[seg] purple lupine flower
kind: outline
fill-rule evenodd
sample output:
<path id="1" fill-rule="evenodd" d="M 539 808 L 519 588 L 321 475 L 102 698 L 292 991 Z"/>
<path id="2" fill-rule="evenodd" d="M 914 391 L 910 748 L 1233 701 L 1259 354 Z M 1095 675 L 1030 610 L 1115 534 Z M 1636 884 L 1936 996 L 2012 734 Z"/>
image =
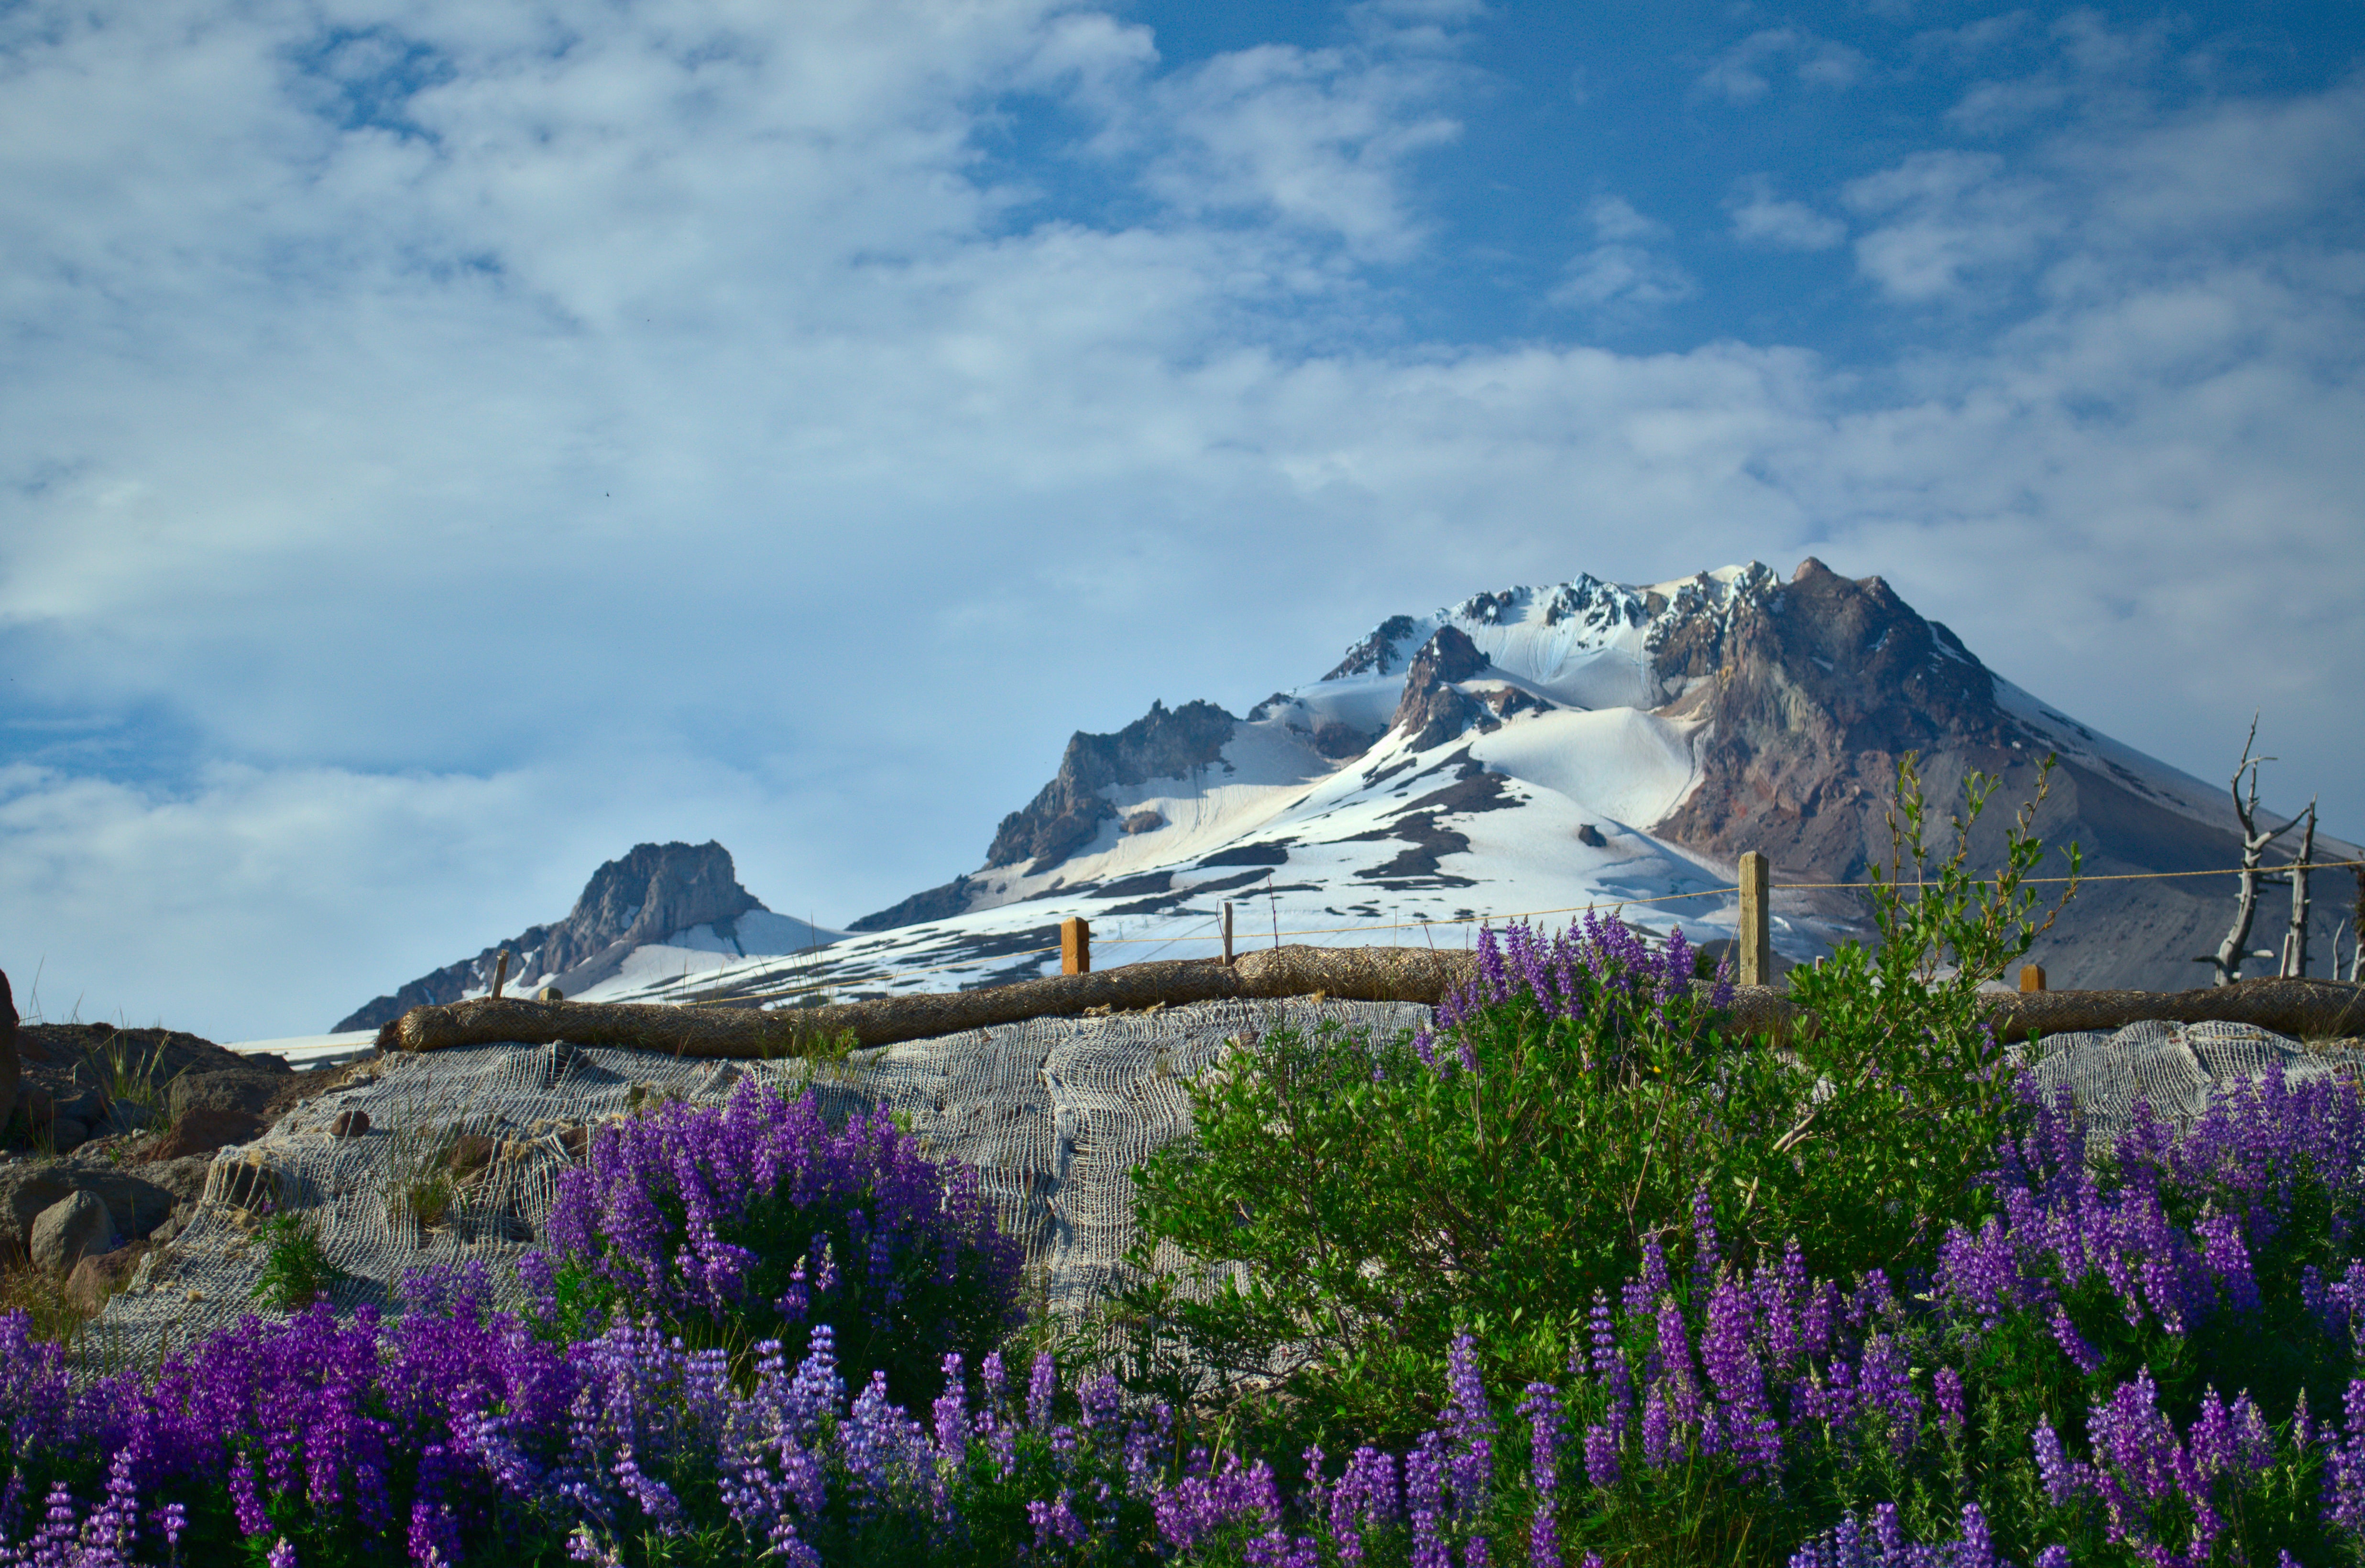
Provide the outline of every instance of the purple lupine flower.
<path id="1" fill-rule="evenodd" d="M 966 1453 L 970 1433 L 961 1357 L 957 1353 L 947 1353 L 943 1362 L 945 1390 L 932 1406 L 939 1469 L 944 1471 L 958 1468 Z"/>
<path id="2" fill-rule="evenodd" d="M 1883 1413 L 1888 1422 L 1891 1452 L 1900 1460 L 1919 1438 L 1922 1401 L 1912 1388 L 1903 1348 L 1887 1334 L 1876 1332 L 1867 1339 L 1857 1374 L 1863 1409 Z"/>
<path id="3" fill-rule="evenodd" d="M 2206 1407 L 2191 1448 L 2179 1440 L 2172 1423 L 2157 1408 L 2155 1389 L 2147 1372 L 2116 1389 L 2107 1401 L 2095 1405 L 2088 1423 L 2095 1461 L 2079 1473 L 2104 1504 L 2108 1540 L 2156 1557 L 2160 1545 L 2154 1538 L 2153 1509 L 2180 1499 L 2190 1508 L 2191 1540 L 2187 1561 L 2204 1562 L 2226 1523 L 2214 1506 L 2215 1483 L 2203 1473 L 2198 1452 L 2215 1447 L 2214 1459 L 2232 1462 L 2219 1472 L 2218 1480 L 2237 1485 L 2250 1473 L 2271 1465 L 2271 1453 L 2247 1449 L 2231 1415 L 2224 1415 L 2216 1431 L 2210 1431 Z M 2252 1456 L 2265 1462 L 2254 1469 Z"/>
<path id="4" fill-rule="evenodd" d="M 1222 1472 L 1210 1475 L 1205 1450 L 1197 1450 L 1184 1476 L 1156 1497 L 1152 1506 L 1160 1535 L 1178 1553 L 1186 1553 L 1205 1536 L 1237 1521 L 1253 1518 L 1271 1528 L 1282 1515 L 1278 1489 L 1269 1466 L 1261 1460 L 1243 1469 L 1237 1456 L 1227 1456 Z"/>
<path id="5" fill-rule="evenodd" d="M 1466 1528 L 1485 1513 L 1491 1489 L 1493 1442 L 1496 1428 L 1492 1408 L 1475 1365 L 1474 1338 L 1467 1334 L 1457 1334 L 1449 1349 L 1450 1397 L 1443 1421 L 1452 1444 L 1448 1464 L 1455 1518 Z"/>
<path id="6" fill-rule="evenodd" d="M 837 1434 L 840 1461 L 849 1476 L 874 1499 L 887 1500 L 929 1473 L 933 1455 L 926 1435 L 916 1422 L 889 1400 L 884 1372 L 874 1372 L 863 1394 L 857 1397 Z"/>
<path id="7" fill-rule="evenodd" d="M 1504 967 L 1503 957 L 1491 925 L 1482 923 L 1478 935 L 1476 958 L 1479 979 L 1485 1001 L 1497 1003 L 1507 999 L 1511 990 Z"/>
<path id="8" fill-rule="evenodd" d="M 1029 1518 L 1035 1529 L 1035 1547 L 1037 1551 L 1047 1551 L 1054 1542 L 1065 1545 L 1081 1545 L 1087 1536 L 1084 1527 L 1073 1511 L 1072 1489 L 1062 1488 L 1057 1498 L 1049 1502 L 1031 1499 L 1026 1506 Z"/>
<path id="9" fill-rule="evenodd" d="M 2079 1333 L 2063 1307 L 2056 1302 L 2048 1320 L 2048 1326 L 2057 1344 L 2082 1373 L 2090 1376 L 2102 1370 L 2103 1357 Z"/>
<path id="10" fill-rule="evenodd" d="M 1563 1438 L 1564 1416 L 1556 1388 L 1542 1383 L 1529 1383 L 1519 1412 L 1529 1418 L 1530 1428 L 1530 1485 L 1535 1496 L 1530 1532 L 1530 1556 L 1532 1568 L 1561 1568 L 1562 1562 L 1556 1519 L 1559 1452 Z"/>
<path id="11" fill-rule="evenodd" d="M 1709 1303 L 1709 1327 L 1701 1343 L 1701 1357 L 1710 1387 L 1722 1407 L 1709 1412 L 1721 1430 L 1723 1445 L 1731 1449 L 1743 1475 L 1770 1480 L 1779 1472 L 1781 1453 L 1780 1429 L 1768 1405 L 1763 1368 L 1754 1347 L 1753 1295 L 1737 1280 L 1726 1279 L 1718 1285 Z M 1714 1451 L 1705 1440 L 1702 1451 Z"/>
<path id="12" fill-rule="evenodd" d="M 1631 1376 L 1618 1345 L 1606 1296 L 1597 1287 L 1593 1294 L 1590 1313 L 1591 1373 L 1608 1398 L 1611 1419 L 1622 1421 L 1632 1402 Z M 1573 1355 L 1571 1371 L 1575 1372 L 1581 1370 Z"/>
<path id="13" fill-rule="evenodd" d="M 1243 1561 L 1251 1568 L 1319 1568 L 1319 1548 L 1311 1537 L 1292 1537 L 1278 1526 L 1248 1541 L 1243 1551 Z"/>
<path id="14" fill-rule="evenodd" d="M 1604 1489 L 1615 1487 L 1621 1478 L 1620 1457 L 1620 1439 L 1619 1433 L 1606 1424 L 1593 1422 L 1586 1427 L 1584 1444 L 1584 1455 L 1587 1482 L 1594 1487 Z"/>
<path id="15" fill-rule="evenodd" d="M 1443 1438 L 1433 1430 L 1424 1433 L 1405 1461 L 1406 1507 L 1411 1528 L 1411 1568 L 1450 1568 L 1450 1556 L 1441 1532 L 1444 1520 L 1444 1473 Z"/>
<path id="16" fill-rule="evenodd" d="M 1328 1523 L 1339 1563 L 1351 1567 L 1363 1561 L 1363 1536 L 1394 1522 L 1400 1511 L 1395 1462 L 1391 1456 L 1364 1445 L 1351 1457 L 1344 1473 L 1328 1495 Z"/>
<path id="17" fill-rule="evenodd" d="M 1718 1268 L 1718 1238 L 1712 1205 L 1705 1186 L 1695 1189 L 1690 1208 L 1694 1246 L 1692 1271 L 1693 1302 L 1705 1302 L 1716 1279 Z"/>
<path id="18" fill-rule="evenodd" d="M 267 1568 L 298 1568 L 298 1559 L 296 1548 L 282 1535 L 267 1553 Z"/>
<path id="19" fill-rule="evenodd" d="M 849 1345 L 885 1345 L 898 1378 L 928 1379 L 955 1339 L 1015 1319 L 1020 1259 L 1016 1242 L 1000 1234 L 973 1170 L 927 1159 L 883 1106 L 832 1127 L 811 1090 L 790 1102 L 759 1079 L 748 1078 L 722 1106 L 670 1105 L 598 1134 L 585 1163 L 562 1174 L 537 1260 L 521 1268 L 532 1294 L 548 1301 L 562 1260 L 625 1307 L 703 1316 L 713 1321 L 776 1317 L 783 1328 L 818 1316 L 863 1335 Z M 805 1240 L 756 1256 L 742 1230 L 757 1223 L 803 1226 Z"/>
<path id="20" fill-rule="evenodd" d="M 1656 1319 L 1655 1361 L 1658 1377 L 1653 1387 L 1664 1393 L 1668 1417 L 1680 1428 L 1698 1425 L 1704 1413 L 1704 1403 L 1694 1374 L 1690 1342 L 1687 1327 L 1672 1294 L 1660 1298 Z"/>
<path id="21" fill-rule="evenodd" d="M 1058 1372 L 1055 1361 L 1048 1351 L 1039 1352 L 1032 1366 L 1026 1402 L 1026 1420 L 1029 1427 L 1037 1431 L 1043 1431 L 1049 1423 L 1058 1383 Z"/>
<path id="22" fill-rule="evenodd" d="M 2351 1529 L 2365 1531 L 2365 1380 L 2352 1380 L 2343 1398 L 2346 1443 L 2328 1423 L 2321 1437 L 2327 1455 L 2324 1489 L 2328 1506 L 2325 1516 Z M 2293 1422 L 2297 1442 L 2303 1451 L 2310 1443 L 2303 1389 Z"/>
<path id="23" fill-rule="evenodd" d="M 1933 1393 L 1939 1407 L 1943 1426 L 1949 1439 L 1959 1440 L 1966 1420 L 1965 1390 L 1959 1372 L 1952 1366 L 1942 1366 L 1934 1373 L 1933 1379 Z"/>
<path id="24" fill-rule="evenodd" d="M 1642 1419 L 1642 1443 L 1645 1463 L 1653 1470 L 1665 1470 L 1676 1456 L 1669 1411 L 1661 1385 L 1653 1383 L 1644 1400 Z"/>

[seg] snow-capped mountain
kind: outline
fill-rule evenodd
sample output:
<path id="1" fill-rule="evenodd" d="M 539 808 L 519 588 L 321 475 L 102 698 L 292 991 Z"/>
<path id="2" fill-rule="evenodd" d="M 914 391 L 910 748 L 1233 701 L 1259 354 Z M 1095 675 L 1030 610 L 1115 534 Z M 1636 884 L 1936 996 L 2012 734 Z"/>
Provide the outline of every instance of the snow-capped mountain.
<path id="1" fill-rule="evenodd" d="M 991 984 L 1057 971 L 1058 923 L 1073 914 L 1093 922 L 1095 966 L 1216 953 L 1223 903 L 1235 904 L 1237 942 L 1466 944 L 1478 919 L 1566 924 L 1582 905 L 1618 908 L 1631 923 L 1709 942 L 1732 935 L 1736 857 L 1753 847 L 1772 857 L 1777 885 L 1859 882 L 1890 853 L 1888 818 L 1897 757 L 1916 751 L 1941 833 L 1968 769 L 2005 779 L 1974 841 L 1974 860 L 1995 862 L 2008 818 L 2049 753 L 2061 762 L 2036 828 L 2048 846 L 2081 845 L 2088 874 L 2216 869 L 2241 854 L 2226 791 L 2107 739 L 1990 673 L 1950 630 L 1916 615 L 1877 577 L 1851 582 L 1810 559 L 1787 580 L 1756 563 L 1638 588 L 1591 579 L 1480 594 L 1430 614 L 1384 620 L 1318 680 L 1277 691 L 1240 718 L 1203 700 L 1150 711 L 1114 734 L 1076 734 L 1045 789 L 1002 822 L 981 866 L 830 934 L 818 932 L 740 957 L 673 938 L 643 961 L 631 949 L 580 995 L 609 999 L 848 997 Z M 2206 982 L 2194 957 L 2214 948 L 2232 911 L 2232 878 L 2090 882 L 2035 953 L 2056 986 L 2177 989 Z M 1794 961 L 1868 931 L 1859 893 L 1810 887 L 1776 893 L 1775 946 Z M 2326 956 L 2350 885 L 2336 872 L 2318 879 L 2316 952 Z M 2286 912 L 2270 900 L 2251 946 L 2274 946 Z M 2318 858 L 2348 858 L 2358 851 L 2319 833 Z"/>
<path id="2" fill-rule="evenodd" d="M 569 915 L 554 924 L 533 926 L 514 937 L 373 1000 L 335 1025 L 338 1032 L 375 1028 L 411 1007 L 486 994 L 493 983 L 499 951 L 510 952 L 506 991 L 530 995 L 548 984 L 575 998 L 644 991 L 747 960 L 805 952 L 835 940 L 839 934 L 772 913 L 738 883 L 729 851 L 712 841 L 702 846 L 644 844 L 598 868 Z"/>

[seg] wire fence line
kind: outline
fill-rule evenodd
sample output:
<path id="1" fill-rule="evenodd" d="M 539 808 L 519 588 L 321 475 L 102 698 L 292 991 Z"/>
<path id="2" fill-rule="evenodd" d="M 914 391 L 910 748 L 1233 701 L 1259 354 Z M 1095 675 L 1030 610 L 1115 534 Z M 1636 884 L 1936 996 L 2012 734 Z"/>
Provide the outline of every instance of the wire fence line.
<path id="1" fill-rule="evenodd" d="M 1470 926 L 1591 913 L 1705 898 L 1738 897 L 1742 890 L 1738 884 L 1695 890 L 1597 900 L 1576 905 L 1512 912 L 1491 912 L 1398 922 L 1371 921 L 1339 926 L 1277 931 L 1273 942 L 1293 938 Z M 973 968 L 983 961 L 1030 958 L 1061 951 L 1057 942 L 927 966 L 841 978 L 807 980 L 783 987 L 742 992 L 730 997 L 682 996 L 688 1005 L 713 1005 L 783 1000 L 832 991 L 848 984 L 874 988 L 947 970 Z M 2037 886 L 2174 879 L 2252 874 L 2279 876 L 2300 867 L 2291 863 L 2268 867 L 2021 878 L 2021 886 Z M 1094 946 L 1149 946 L 1153 950 L 1131 961 L 1148 962 L 1159 952 L 1181 943 L 1220 940 L 1220 935 L 1202 935 L 1221 924 L 1211 917 L 1177 935 L 1142 937 L 1094 937 Z M 1884 880 L 1772 883 L 1772 891 L 1869 890 L 1886 887 L 1918 890 L 1930 885 L 1925 879 Z M 2365 868 L 2365 858 L 2307 862 L 2310 872 Z M 826 949 L 815 948 L 809 956 L 819 967 L 827 966 Z M 694 983 L 687 977 L 671 988 L 687 991 Z"/>

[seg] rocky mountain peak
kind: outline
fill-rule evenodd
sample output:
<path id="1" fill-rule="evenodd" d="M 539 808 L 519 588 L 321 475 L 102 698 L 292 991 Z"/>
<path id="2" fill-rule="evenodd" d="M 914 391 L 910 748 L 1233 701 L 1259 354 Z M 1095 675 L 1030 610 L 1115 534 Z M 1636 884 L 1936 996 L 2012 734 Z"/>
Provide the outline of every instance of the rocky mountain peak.
<path id="1" fill-rule="evenodd" d="M 717 841 L 693 846 L 683 843 L 643 844 L 595 871 L 568 917 L 553 927 L 537 961 L 543 973 L 566 973 L 590 960 L 619 941 L 636 946 L 697 925 L 726 923 L 764 905 L 738 883 L 732 857 Z"/>
<path id="2" fill-rule="evenodd" d="M 1115 807 L 1099 792 L 1109 786 L 1136 786 L 1158 778 L 1189 778 L 1195 770 L 1222 764 L 1221 752 L 1239 722 L 1217 704 L 1195 700 L 1171 711 L 1157 700 L 1145 716 L 1114 734 L 1074 733 L 1063 755 L 1058 774 L 1026 809 L 1004 817 L 988 851 L 987 867 L 993 869 L 1029 861 L 1028 875 L 1061 861 L 1095 837 L 1101 823 L 1115 814 Z"/>
<path id="3" fill-rule="evenodd" d="M 1338 680 L 1363 675 L 1387 676 L 1401 666 L 1401 646 L 1415 636 L 1419 625 L 1411 616 L 1398 615 L 1388 618 L 1347 651 L 1340 663 L 1321 678 L 1326 681 Z"/>
<path id="4" fill-rule="evenodd" d="M 1848 877 L 1885 848 L 1886 806 L 1898 758 L 1908 750 L 1999 773 L 2013 763 L 2017 726 L 1996 703 L 1993 678 L 1948 630 L 1913 612 L 1877 576 L 1850 581 L 1809 557 L 1788 582 L 1740 602 L 1729 620 L 1695 622 L 1656 652 L 1661 676 L 1699 679 L 1670 711 L 1711 722 L 1700 756 L 1701 784 L 1657 831 L 1695 848 L 1721 855 L 1758 847 L 1783 866 Z"/>
<path id="5" fill-rule="evenodd" d="M 1478 677 L 1491 667 L 1491 661 L 1460 628 L 1450 624 L 1440 627 L 1414 655 L 1407 670 L 1404 692 L 1389 727 L 1407 733 L 1413 751 L 1424 750 L 1454 737 L 1485 715 L 1480 704 L 1452 683 Z"/>
<path id="6" fill-rule="evenodd" d="M 569 994 L 611 974 L 632 949 L 703 924 L 721 927 L 765 906 L 737 882 L 732 856 L 716 841 L 702 844 L 643 844 L 596 869 L 569 914 L 557 924 L 532 926 L 519 935 L 375 999 L 335 1025 L 338 1032 L 378 1027 L 414 1006 L 454 1002 L 490 986 L 502 950 L 510 952 L 509 981 L 522 990 L 537 977 L 550 977 Z"/>

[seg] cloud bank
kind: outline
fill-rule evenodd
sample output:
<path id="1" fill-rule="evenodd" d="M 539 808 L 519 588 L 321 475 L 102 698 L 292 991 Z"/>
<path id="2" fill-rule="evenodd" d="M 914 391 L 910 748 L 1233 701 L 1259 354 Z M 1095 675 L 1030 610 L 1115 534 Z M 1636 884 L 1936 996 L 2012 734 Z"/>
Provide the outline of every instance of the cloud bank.
<path id="1" fill-rule="evenodd" d="M 1532 330 L 1463 338 L 1407 326 L 1417 282 L 1468 252 L 1448 194 L 1474 178 L 1473 134 L 1525 90 L 1478 57 L 1495 18 L 1473 6 L 1351 8 L 1325 43 L 1263 41 L 1170 58 L 1152 22 L 1048 2 L 467 7 L 415 1 L 226 7 L 160 0 L 136 6 L 22 6 L 0 19 L 0 969 L 41 976 L 41 1006 L 243 1037 L 305 1031 L 464 949 L 563 911 L 592 866 L 642 838 L 722 838 L 775 907 L 842 922 L 973 864 L 995 821 L 1047 778 L 1067 733 L 1200 695 L 1241 707 L 1326 667 L 1373 621 L 1487 588 L 1576 573 L 1647 581 L 1751 557 L 1883 575 L 2013 679 L 2123 739 L 2214 778 L 2257 707 L 2278 800 L 2323 793 L 2329 830 L 2365 837 L 2364 756 L 2345 714 L 2364 644 L 2358 177 L 2365 169 L 2365 84 L 2163 92 L 2180 60 L 2158 34 L 2029 25 L 2011 72 L 1988 40 L 1756 30 L 1665 71 L 1699 117 L 1818 112 L 1944 61 L 1951 95 L 1909 145 L 1778 163 L 1746 138 L 1699 207 L 1648 195 L 1649 148 L 1608 156 L 1530 286 Z M 1880 350 L 1718 318 L 1721 269 L 1776 258 L 1877 327 Z M 1641 347 L 1685 310 L 1709 326 Z"/>

